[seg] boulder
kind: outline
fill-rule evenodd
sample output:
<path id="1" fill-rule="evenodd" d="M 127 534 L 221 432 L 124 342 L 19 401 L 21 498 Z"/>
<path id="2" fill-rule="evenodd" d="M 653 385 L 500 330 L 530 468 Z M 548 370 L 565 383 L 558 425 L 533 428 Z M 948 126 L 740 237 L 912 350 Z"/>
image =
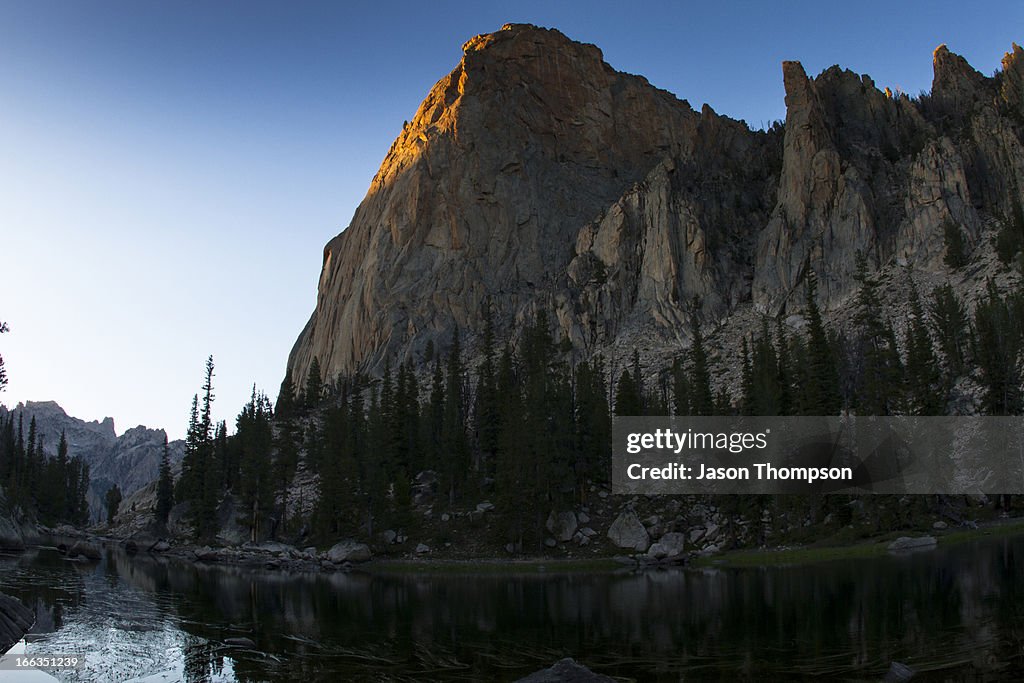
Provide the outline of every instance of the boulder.
<path id="1" fill-rule="evenodd" d="M 609 539 L 619 548 L 635 550 L 642 553 L 647 550 L 650 544 L 650 539 L 646 529 L 633 511 L 628 510 L 621 513 L 612 524 L 607 533 Z"/>
<path id="2" fill-rule="evenodd" d="M 423 543 L 419 543 L 414 550 L 418 554 L 423 554 L 428 553 L 432 550 L 429 546 Z"/>
<path id="3" fill-rule="evenodd" d="M 932 526 L 934 530 L 943 530 L 947 529 L 948 525 L 945 521 L 941 520 L 934 522 Z"/>
<path id="4" fill-rule="evenodd" d="M 657 560 L 670 559 L 680 557 L 684 552 L 685 542 L 685 538 L 684 534 L 677 532 L 670 532 L 663 535 L 658 542 L 650 546 L 647 552 L 648 557 Z"/>
<path id="5" fill-rule="evenodd" d="M 381 537 L 382 542 L 388 545 L 395 543 L 397 539 L 398 535 L 394 530 L 388 529 L 383 532 Z"/>
<path id="6" fill-rule="evenodd" d="M 485 513 L 494 510 L 494 505 L 488 501 L 484 501 L 476 505 L 476 510 L 481 513 Z"/>
<path id="7" fill-rule="evenodd" d="M 922 537 L 901 537 L 890 543 L 887 549 L 891 552 L 898 552 L 918 549 L 931 548 L 937 545 L 937 540 L 933 537 L 927 535 Z"/>
<path id="8" fill-rule="evenodd" d="M 366 544 L 350 540 L 345 540 L 336 544 L 329 549 L 326 554 L 326 558 L 333 563 L 340 564 L 347 562 L 357 563 L 366 561 L 372 558 L 372 554 L 370 549 Z"/>
<path id="9" fill-rule="evenodd" d="M 222 558 L 220 552 L 210 547 L 202 547 L 197 549 L 193 550 L 193 554 L 196 560 L 204 562 L 219 562 Z"/>
<path id="10" fill-rule="evenodd" d="M 157 541 L 152 545 L 148 548 L 149 552 L 154 552 L 159 553 L 168 551 L 171 547 L 168 541 L 161 539 Z"/>
<path id="11" fill-rule="evenodd" d="M 552 510 L 549 514 L 546 524 L 547 529 L 557 541 L 562 542 L 570 541 L 575 533 L 578 527 L 576 514 L 571 511 L 557 513 Z"/>

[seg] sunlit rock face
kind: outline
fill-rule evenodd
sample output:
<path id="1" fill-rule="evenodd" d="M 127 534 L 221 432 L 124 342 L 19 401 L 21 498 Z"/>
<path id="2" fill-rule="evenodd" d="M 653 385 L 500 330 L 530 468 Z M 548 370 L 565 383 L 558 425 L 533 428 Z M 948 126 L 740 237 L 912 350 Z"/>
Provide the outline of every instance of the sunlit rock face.
<path id="1" fill-rule="evenodd" d="M 874 267 L 897 259 L 931 271 L 942 270 L 942 234 L 947 221 L 959 227 L 969 247 L 979 241 L 986 220 L 1009 216 L 1024 179 L 1022 139 L 1024 59 L 1018 46 L 1004 59 L 1004 73 L 988 79 L 944 47 L 936 51 L 934 94 L 915 99 L 878 88 L 870 78 L 834 67 L 811 79 L 797 61 L 782 64 L 787 110 L 786 124 L 757 132 L 704 106 L 701 112 L 643 79 L 611 69 L 597 47 L 572 41 L 558 31 L 523 25 L 509 25 L 466 42 L 461 63 L 433 88 L 390 149 L 349 227 L 326 245 L 316 308 L 291 352 L 288 370 L 301 380 L 316 356 L 328 378 L 361 370 L 375 374 L 402 361 L 422 362 L 428 344 L 443 352 L 457 327 L 470 339 L 482 328 L 481 311 L 488 300 L 496 310 L 499 333 L 510 337 L 541 308 L 580 355 L 641 345 L 671 353 L 688 344 L 684 322 L 695 297 L 707 322 L 723 323 L 745 306 L 775 313 L 794 307 L 809 269 L 819 274 L 821 303 L 835 309 L 853 293 L 856 253 L 864 253 Z"/>

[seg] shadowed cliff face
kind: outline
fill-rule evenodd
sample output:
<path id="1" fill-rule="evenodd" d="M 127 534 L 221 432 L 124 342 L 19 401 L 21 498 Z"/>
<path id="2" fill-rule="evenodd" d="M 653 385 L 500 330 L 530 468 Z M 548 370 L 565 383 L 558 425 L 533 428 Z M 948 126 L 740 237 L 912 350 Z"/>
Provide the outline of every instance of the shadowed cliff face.
<path id="1" fill-rule="evenodd" d="M 503 335 L 544 307 L 581 354 L 625 346 L 642 337 L 671 351 L 687 343 L 684 320 L 695 296 L 706 319 L 721 323 L 745 305 L 774 312 L 784 309 L 810 267 L 820 275 L 822 303 L 835 308 L 853 291 L 854 254 L 861 250 L 879 265 L 893 259 L 912 261 L 918 269 L 941 269 L 944 223 L 958 224 L 970 244 L 978 239 L 986 218 L 1008 216 L 1024 180 L 1021 134 L 1024 57 L 1015 45 L 998 77 L 986 78 L 943 47 L 936 51 L 934 93 L 916 100 L 878 90 L 870 78 L 833 67 L 811 80 L 796 61 L 783 63 L 787 123 L 762 133 L 705 108 L 701 113 L 640 77 L 614 72 L 594 46 L 573 42 L 559 32 L 521 24 L 467 41 L 460 65 L 436 84 L 389 151 L 349 227 L 326 245 L 316 309 L 288 359 L 292 376 L 301 380 L 316 356 L 328 377 L 360 370 L 374 373 L 404 360 L 421 361 L 427 343 L 446 349 L 456 325 L 472 334 L 479 330 L 481 308 L 490 299 Z"/>

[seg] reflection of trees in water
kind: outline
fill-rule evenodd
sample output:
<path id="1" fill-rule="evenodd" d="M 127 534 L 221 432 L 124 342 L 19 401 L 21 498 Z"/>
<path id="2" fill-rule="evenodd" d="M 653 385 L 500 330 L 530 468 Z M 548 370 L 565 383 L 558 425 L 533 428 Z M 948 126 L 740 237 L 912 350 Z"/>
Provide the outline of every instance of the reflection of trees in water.
<path id="1" fill-rule="evenodd" d="M 681 672 L 732 674 L 754 677 L 884 671 L 893 659 L 917 665 L 970 660 L 978 670 L 989 671 L 995 662 L 1017 662 L 1024 638 L 1024 560 L 1024 538 L 972 544 L 899 558 L 821 564 L 806 567 L 612 575 L 436 576 L 300 575 L 181 563 L 145 556 L 129 558 L 113 553 L 102 568 L 104 581 L 89 583 L 117 590 L 119 582 L 153 594 L 153 603 L 190 637 L 185 651 L 186 669 L 193 681 L 222 668 L 228 656 L 240 681 L 331 675 L 342 678 L 403 674 L 472 679 L 488 674 L 501 679 L 544 666 L 561 656 L 572 655 L 608 673 L 627 676 L 642 673 L 678 679 Z M 83 599 L 82 578 L 64 564 L 54 588 L 38 577 L 20 596 L 35 596 L 52 607 Z M 259 652 L 223 646 L 224 639 L 241 636 L 253 639 Z"/>

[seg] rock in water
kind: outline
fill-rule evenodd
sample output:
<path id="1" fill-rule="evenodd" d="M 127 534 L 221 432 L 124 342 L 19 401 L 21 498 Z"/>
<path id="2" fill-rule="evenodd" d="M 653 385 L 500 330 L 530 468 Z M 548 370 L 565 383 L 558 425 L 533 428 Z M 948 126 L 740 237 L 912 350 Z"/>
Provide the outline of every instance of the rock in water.
<path id="1" fill-rule="evenodd" d="M 937 545 L 937 540 L 933 537 L 927 535 L 922 537 L 901 537 L 890 543 L 887 548 L 890 552 L 895 552 L 934 547 Z"/>
<path id="2" fill-rule="evenodd" d="M 578 664 L 573 658 L 566 658 L 557 662 L 550 668 L 535 672 L 517 681 L 517 683 L 614 683 L 614 679 L 594 672 L 585 666 Z"/>
<path id="3" fill-rule="evenodd" d="M 608 537 L 618 548 L 631 549 L 642 552 L 648 549 L 650 541 L 647 531 L 634 512 L 627 510 L 620 514 L 611 525 L 607 533 Z"/>
<path id="4" fill-rule="evenodd" d="M 23 637 L 32 626 L 35 620 L 35 614 L 16 599 L 0 592 L 0 654 L 6 653 L 9 649 Z"/>
<path id="5" fill-rule="evenodd" d="M 905 683 L 911 680 L 916 675 L 916 671 L 910 667 L 900 662 L 893 662 L 883 679 L 883 683 Z"/>

